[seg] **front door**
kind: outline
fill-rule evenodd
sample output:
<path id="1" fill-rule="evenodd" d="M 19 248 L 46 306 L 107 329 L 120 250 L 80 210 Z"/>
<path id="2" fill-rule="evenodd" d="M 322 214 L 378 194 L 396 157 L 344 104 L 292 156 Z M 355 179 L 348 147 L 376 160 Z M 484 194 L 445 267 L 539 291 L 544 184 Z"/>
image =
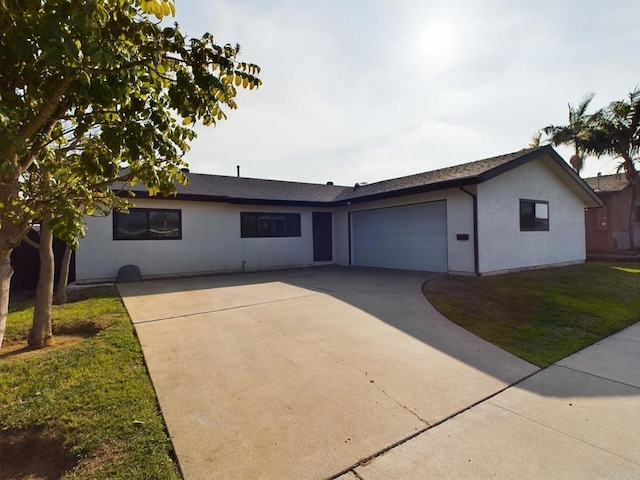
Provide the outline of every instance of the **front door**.
<path id="1" fill-rule="evenodd" d="M 312 212 L 313 234 L 313 249 L 314 261 L 332 261 L 332 216 L 331 212 Z"/>

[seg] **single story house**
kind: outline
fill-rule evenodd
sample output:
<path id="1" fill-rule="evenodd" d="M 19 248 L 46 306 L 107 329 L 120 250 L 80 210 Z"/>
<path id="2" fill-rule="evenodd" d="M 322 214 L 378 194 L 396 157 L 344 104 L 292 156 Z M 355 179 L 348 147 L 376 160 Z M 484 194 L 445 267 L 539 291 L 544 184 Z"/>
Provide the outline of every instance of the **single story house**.
<path id="1" fill-rule="evenodd" d="M 483 275 L 536 267 L 585 262 L 585 208 L 602 207 L 602 201 L 549 145 L 442 169 L 374 183 L 343 186 L 282 181 L 189 173 L 189 185 L 179 187 L 176 196 L 151 199 L 142 188 L 136 188 L 135 207 L 127 214 L 116 212 L 104 218 L 87 217 L 87 236 L 81 240 L 76 259 L 76 282 L 83 283 L 114 281 L 121 265 L 136 264 L 146 278 L 335 264 Z"/>
<path id="2" fill-rule="evenodd" d="M 596 254 L 615 253 L 622 250 L 629 250 L 629 211 L 632 199 L 632 188 L 630 183 L 623 173 L 613 175 L 602 175 L 585 179 L 586 183 L 596 192 L 603 202 L 603 206 L 585 211 L 586 239 L 587 254 Z M 635 228 L 634 232 L 636 245 L 640 245 L 640 206 L 634 211 Z"/>

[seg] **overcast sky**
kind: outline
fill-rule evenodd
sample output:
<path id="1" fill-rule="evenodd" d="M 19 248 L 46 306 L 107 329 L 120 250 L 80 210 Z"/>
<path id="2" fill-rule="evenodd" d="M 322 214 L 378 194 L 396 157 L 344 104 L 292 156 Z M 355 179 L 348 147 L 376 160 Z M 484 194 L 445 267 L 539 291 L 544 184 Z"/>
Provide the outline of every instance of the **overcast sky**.
<path id="1" fill-rule="evenodd" d="M 215 127 L 198 128 L 199 136 L 185 158 L 193 172 L 236 175 L 236 164 L 241 166 L 241 176 L 322 183 L 330 180 L 342 185 L 383 180 L 512 152 L 526 147 L 535 131 L 548 124 L 567 124 L 567 102 L 577 104 L 586 93 L 594 92 L 593 110 L 623 97 L 640 82 L 640 63 L 637 49 L 640 44 L 640 5 L 639 1 L 549 0 L 522 2 L 495 0 L 420 1 L 408 0 L 176 0 L 176 21 L 189 37 L 211 32 L 219 44 L 239 42 L 242 48 L 240 60 L 261 65 L 263 86 L 256 91 L 241 91 L 237 100 L 239 107 Z M 614 172 L 617 160 L 588 160 L 582 176 Z M 570 150 L 558 149 L 566 159 Z"/>

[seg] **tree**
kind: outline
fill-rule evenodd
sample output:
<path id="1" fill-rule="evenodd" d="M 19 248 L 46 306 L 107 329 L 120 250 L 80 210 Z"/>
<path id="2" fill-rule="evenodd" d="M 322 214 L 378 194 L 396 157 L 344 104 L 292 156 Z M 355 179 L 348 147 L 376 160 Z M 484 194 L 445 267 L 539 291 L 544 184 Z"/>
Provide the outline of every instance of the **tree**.
<path id="1" fill-rule="evenodd" d="M 83 232 L 83 216 L 99 209 L 110 210 L 119 201 L 111 186 L 117 181 L 142 183 L 151 194 L 175 192 L 175 181 L 186 182 L 180 168 L 187 165 L 182 158 L 195 134 L 192 125 L 197 120 L 208 126 L 226 118 L 223 108 L 236 109 L 237 87 L 252 88 L 260 86 L 258 66 L 237 61 L 240 46 L 218 46 L 208 32 L 200 38 L 187 39 L 176 26 L 163 26 L 160 20 L 174 11 L 173 0 L 0 0 L 0 64 L 4 66 L 0 71 L 0 347 L 6 323 L 11 275 L 10 254 L 26 235 L 34 221 L 43 220 L 41 225 L 74 246 Z M 41 301 L 51 303 L 51 289 L 47 288 Z M 49 255 L 46 247 L 40 254 Z"/>
<path id="2" fill-rule="evenodd" d="M 574 152 L 569 162 L 576 172 L 579 173 L 584 165 L 584 152 L 582 146 L 583 143 L 589 133 L 589 117 L 586 112 L 590 104 L 594 97 L 594 94 L 587 94 L 580 102 L 576 108 L 568 103 L 569 117 L 567 126 L 558 126 L 550 125 L 542 129 L 549 142 L 556 146 L 561 145 L 572 145 L 574 148 Z"/>
<path id="3" fill-rule="evenodd" d="M 627 99 L 612 102 L 606 107 L 598 111 L 591 116 L 589 122 L 588 134 L 581 145 L 586 153 L 599 157 L 606 155 L 620 159 L 619 171 L 624 171 L 627 179 L 631 185 L 632 199 L 630 205 L 628 225 L 629 245 L 630 250 L 636 249 L 634 234 L 637 221 L 636 213 L 640 207 L 640 176 L 638 170 L 638 166 L 640 162 L 640 88 L 636 87 L 636 89 L 629 93 Z"/>
<path id="4" fill-rule="evenodd" d="M 65 249 L 60 263 L 59 278 L 54 290 L 53 303 L 57 305 L 66 304 L 68 300 L 67 293 L 67 286 L 69 279 L 69 273 L 71 258 L 74 251 L 68 243 L 65 243 Z"/>

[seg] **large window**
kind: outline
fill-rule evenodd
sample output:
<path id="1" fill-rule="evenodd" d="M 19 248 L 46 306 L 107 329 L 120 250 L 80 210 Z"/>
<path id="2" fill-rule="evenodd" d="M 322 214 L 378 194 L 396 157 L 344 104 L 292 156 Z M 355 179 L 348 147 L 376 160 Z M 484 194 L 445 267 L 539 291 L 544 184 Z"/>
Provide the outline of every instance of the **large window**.
<path id="1" fill-rule="evenodd" d="M 525 200 L 520 200 L 520 231 L 549 231 L 549 204 L 547 201 Z"/>
<path id="2" fill-rule="evenodd" d="M 154 209 L 134 208 L 128 213 L 114 212 L 113 217 L 113 236 L 114 240 L 178 240 L 182 238 L 181 219 L 181 211 L 169 209 Z"/>
<path id="3" fill-rule="evenodd" d="M 241 212 L 241 238 L 266 237 L 301 237 L 301 217 L 299 213 L 276 213 L 254 212 Z"/>

